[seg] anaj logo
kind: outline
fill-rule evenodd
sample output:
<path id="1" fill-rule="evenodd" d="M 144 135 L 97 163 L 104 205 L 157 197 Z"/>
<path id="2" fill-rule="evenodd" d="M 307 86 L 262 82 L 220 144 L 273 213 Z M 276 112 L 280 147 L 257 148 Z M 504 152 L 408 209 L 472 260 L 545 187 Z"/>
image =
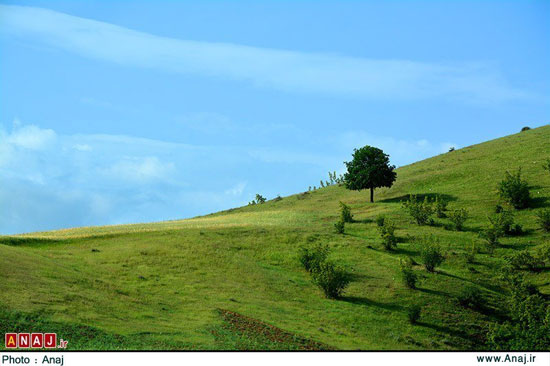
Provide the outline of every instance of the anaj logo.
<path id="1" fill-rule="evenodd" d="M 63 349 L 67 347 L 68 341 L 61 339 L 57 345 L 57 337 L 56 333 L 5 333 L 5 348 L 8 349 L 21 348 L 19 349 L 32 348 L 63 348 Z"/>

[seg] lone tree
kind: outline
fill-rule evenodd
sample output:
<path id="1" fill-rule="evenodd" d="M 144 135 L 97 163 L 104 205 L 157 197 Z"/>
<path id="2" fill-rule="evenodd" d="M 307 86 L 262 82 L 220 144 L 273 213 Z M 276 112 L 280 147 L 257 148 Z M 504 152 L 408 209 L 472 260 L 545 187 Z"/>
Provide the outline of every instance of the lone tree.
<path id="1" fill-rule="evenodd" d="M 368 145 L 358 149 L 354 149 L 352 162 L 345 162 L 347 168 L 347 172 L 344 176 L 345 187 L 352 190 L 357 190 L 370 189 L 370 202 L 374 202 L 374 189 L 380 187 L 391 187 L 396 178 L 395 166 L 389 164 L 389 156 L 380 149 Z"/>

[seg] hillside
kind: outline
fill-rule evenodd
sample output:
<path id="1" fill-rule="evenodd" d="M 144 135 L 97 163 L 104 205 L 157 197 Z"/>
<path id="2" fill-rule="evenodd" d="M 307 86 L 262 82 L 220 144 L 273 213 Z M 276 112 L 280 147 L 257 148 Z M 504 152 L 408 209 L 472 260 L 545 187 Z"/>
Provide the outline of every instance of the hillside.
<path id="1" fill-rule="evenodd" d="M 347 191 L 344 187 L 332 186 L 258 205 L 243 207 L 193 219 L 146 224 L 82 228 L 0 237 L 0 331 L 53 330 L 69 341 L 69 348 L 100 349 L 138 348 L 171 349 L 480 349 L 483 345 L 483 335 L 490 323 L 501 321 L 498 311 L 476 311 L 459 306 L 456 298 L 463 288 L 474 285 L 482 291 L 490 309 L 497 309 L 506 291 L 497 280 L 506 255 L 522 248 L 533 249 L 550 240 L 537 226 L 534 214 L 550 204 L 550 174 L 541 168 L 543 160 L 550 157 L 550 125 L 457 150 L 399 168 L 397 181 L 391 189 L 377 189 L 374 204 L 368 203 L 368 193 Z M 501 246 L 492 253 L 481 251 L 473 263 L 467 263 L 463 256 L 473 242 L 479 242 L 479 231 L 486 225 L 498 202 L 497 185 L 506 170 L 514 170 L 521 166 L 533 199 L 532 207 L 517 212 L 515 218 L 528 234 L 503 238 Z M 341 300 L 326 299 L 297 260 L 299 246 L 327 243 L 333 251 L 330 257 L 353 273 L 353 280 Z M 463 232 L 444 229 L 449 219 L 435 218 L 435 226 L 418 226 L 413 223 L 400 204 L 409 194 L 445 196 L 449 201 L 449 209 L 466 208 L 470 216 Z M 419 266 L 415 270 L 422 278 L 417 290 L 406 289 L 400 278 L 399 260 L 410 256 L 420 263 L 418 243 L 426 233 L 439 237 L 446 259 L 436 273 L 428 273 Z M 383 250 L 374 219 L 380 213 L 392 218 L 397 224 L 398 249 L 392 253 Z M 333 225 L 339 217 L 339 200 L 350 205 L 356 222 L 347 225 L 345 235 L 335 234 Z M 526 274 L 542 293 L 550 294 L 550 271 Z M 423 305 L 421 320 L 416 326 L 408 323 L 406 312 L 411 304 Z"/>

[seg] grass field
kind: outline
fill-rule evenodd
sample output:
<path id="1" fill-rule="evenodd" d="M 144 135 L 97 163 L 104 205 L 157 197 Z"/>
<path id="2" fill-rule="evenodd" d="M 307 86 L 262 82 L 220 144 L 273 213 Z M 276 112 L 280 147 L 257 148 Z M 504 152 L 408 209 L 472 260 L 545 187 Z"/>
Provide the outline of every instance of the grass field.
<path id="1" fill-rule="evenodd" d="M 540 166 L 550 155 L 550 125 L 440 155 L 398 169 L 397 181 L 391 189 L 376 189 L 375 203 L 368 203 L 368 192 L 355 192 L 336 185 L 262 204 L 243 207 L 192 219 L 145 224 L 80 228 L 0 237 L 0 331 L 54 331 L 69 342 L 69 349 L 332 349 L 393 350 L 418 349 L 482 349 L 488 324 L 502 320 L 498 308 L 506 291 L 497 279 L 505 262 L 505 255 L 524 248 L 533 249 L 550 241 L 550 237 L 537 228 L 535 213 L 550 204 L 550 174 Z M 530 185 L 532 207 L 516 212 L 516 220 L 526 231 L 526 235 L 502 238 L 502 245 L 492 253 L 483 250 L 470 265 L 463 256 L 473 242 L 480 242 L 479 235 L 498 201 L 497 184 L 508 170 L 520 168 Z M 299 246 L 326 243 L 332 248 L 331 258 L 352 272 L 353 280 L 340 300 L 326 299 L 297 260 Z M 400 205 L 409 194 L 443 195 L 449 199 L 449 209 L 466 208 L 470 215 L 463 233 L 445 229 L 448 219 L 436 219 L 433 226 L 416 226 Z M 399 260 L 410 256 L 420 263 L 419 243 L 425 233 L 437 236 L 445 253 L 445 261 L 436 273 L 429 273 L 419 266 L 414 269 L 422 278 L 417 290 L 406 289 L 400 278 Z M 383 250 L 374 219 L 380 213 L 392 218 L 397 223 L 398 249 L 392 253 Z M 477 286 L 488 300 L 487 311 L 476 311 L 459 306 L 456 297 L 465 286 Z M 336 234 L 333 227 L 339 216 L 339 200 L 351 206 L 355 222 L 347 225 L 344 235 Z M 526 274 L 542 293 L 550 295 L 550 268 Z M 414 304 L 423 306 L 420 321 L 413 326 L 407 319 L 407 308 Z"/>

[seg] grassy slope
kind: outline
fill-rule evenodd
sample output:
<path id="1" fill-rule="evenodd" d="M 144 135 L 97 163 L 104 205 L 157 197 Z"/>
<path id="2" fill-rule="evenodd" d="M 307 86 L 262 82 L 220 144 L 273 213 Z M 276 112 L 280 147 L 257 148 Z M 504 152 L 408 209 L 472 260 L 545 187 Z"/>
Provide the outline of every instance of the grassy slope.
<path id="1" fill-rule="evenodd" d="M 297 195 L 286 197 L 281 201 L 246 207 L 188 220 L 120 226 L 81 228 L 0 238 L 0 302 L 6 310 L 4 322 L 22 313 L 59 324 L 61 331 L 82 325 L 94 326 L 98 341 L 74 341 L 73 348 L 187 348 L 200 349 L 263 348 L 300 348 L 286 337 L 278 347 L 254 333 L 235 331 L 220 314 L 219 309 L 230 310 L 322 344 L 342 349 L 479 349 L 483 329 L 496 318 L 491 314 L 464 309 L 457 305 L 456 296 L 467 284 L 478 286 L 493 305 L 501 301 L 503 291 L 495 280 L 505 254 L 521 248 L 534 247 L 548 239 L 537 228 L 533 214 L 548 203 L 550 195 L 550 174 L 541 169 L 542 162 L 550 153 L 550 125 L 540 128 L 447 153 L 398 169 L 398 180 L 392 188 L 376 190 L 376 204 L 367 203 L 368 193 L 347 191 L 343 187 L 331 186 L 304 196 Z M 478 254 L 477 264 L 467 264 L 461 255 L 474 240 L 498 201 L 496 186 L 506 169 L 514 169 L 521 165 L 530 185 L 535 207 L 517 212 L 516 219 L 530 232 L 527 236 L 502 239 L 504 245 L 492 254 Z M 340 301 L 324 299 L 296 259 L 297 247 L 315 242 L 328 243 L 332 248 L 332 257 L 354 272 L 354 280 Z M 465 232 L 446 231 L 442 226 L 420 227 L 412 224 L 398 202 L 409 193 L 449 195 L 451 208 L 468 208 L 471 216 Z M 446 260 L 438 274 L 430 274 L 416 267 L 423 278 L 418 290 L 408 290 L 402 285 L 399 275 L 399 259 L 411 255 L 419 261 L 417 239 L 427 232 L 437 235 L 446 251 Z M 383 252 L 373 219 L 380 212 L 396 219 L 400 241 L 396 253 Z M 346 235 L 335 235 L 332 227 L 338 216 L 338 200 L 350 204 L 357 222 L 346 226 Z M 406 320 L 406 308 L 414 303 L 425 305 L 420 324 L 411 326 Z M 530 275 L 542 292 L 550 293 L 550 271 Z M 121 339 L 140 339 L 133 343 L 117 342 Z M 439 224 L 447 223 L 446 219 L 436 219 Z"/>

